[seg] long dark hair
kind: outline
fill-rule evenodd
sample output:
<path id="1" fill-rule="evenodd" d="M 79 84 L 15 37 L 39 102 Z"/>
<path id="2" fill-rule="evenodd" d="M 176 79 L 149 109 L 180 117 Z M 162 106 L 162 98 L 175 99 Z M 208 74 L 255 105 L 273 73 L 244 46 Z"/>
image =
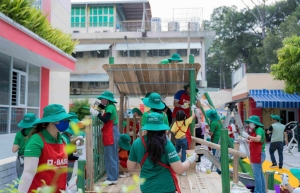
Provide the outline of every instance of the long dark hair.
<path id="1" fill-rule="evenodd" d="M 24 137 L 28 137 L 27 136 L 25 132 L 25 129 L 23 129 L 22 128 L 21 133 Z"/>
<path id="2" fill-rule="evenodd" d="M 176 117 L 176 121 L 183 121 L 184 127 L 185 125 L 186 115 L 184 111 L 180 110 L 178 112 L 177 110 Z"/>
<path id="3" fill-rule="evenodd" d="M 147 144 L 147 152 L 149 152 L 149 156 L 153 163 L 156 164 L 159 162 L 162 156 L 165 152 L 165 147 L 167 143 L 166 132 L 165 130 L 161 131 L 147 131 L 147 139 L 148 137 Z"/>
<path id="4" fill-rule="evenodd" d="M 41 123 L 37 124 L 35 128 L 32 130 L 28 136 L 28 138 L 29 138 L 36 133 L 38 133 L 45 129 L 49 124 L 50 123 Z"/>

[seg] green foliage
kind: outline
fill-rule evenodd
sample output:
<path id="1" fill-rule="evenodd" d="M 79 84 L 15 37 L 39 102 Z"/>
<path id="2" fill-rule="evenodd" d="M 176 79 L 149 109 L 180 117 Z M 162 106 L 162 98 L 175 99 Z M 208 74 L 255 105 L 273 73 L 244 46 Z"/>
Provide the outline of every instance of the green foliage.
<path id="1" fill-rule="evenodd" d="M 80 121 L 81 120 L 87 115 L 91 115 L 90 114 L 89 110 L 84 107 L 90 107 L 91 105 L 89 103 L 88 99 L 84 99 L 82 100 L 73 100 L 73 104 L 70 108 L 70 112 L 75 112 L 78 116 Z"/>
<path id="2" fill-rule="evenodd" d="M 285 81 L 285 91 L 288 93 L 300 92 L 300 80 L 299 76 L 300 72 L 300 37 L 298 36 L 292 36 L 292 37 L 284 39 L 283 43 L 283 47 L 278 51 L 278 63 L 271 66 L 271 73 L 277 80 L 281 80 Z"/>
<path id="3" fill-rule="evenodd" d="M 0 0 L 0 12 L 14 20 L 16 22 L 22 25 L 42 38 L 46 40 L 68 54 L 71 54 L 75 48 L 75 47 L 78 42 L 73 40 L 70 34 L 63 33 L 60 29 L 54 28 L 50 24 L 47 19 L 47 15 L 44 15 L 41 11 L 37 9 L 32 6 L 32 2 L 28 0 Z"/>

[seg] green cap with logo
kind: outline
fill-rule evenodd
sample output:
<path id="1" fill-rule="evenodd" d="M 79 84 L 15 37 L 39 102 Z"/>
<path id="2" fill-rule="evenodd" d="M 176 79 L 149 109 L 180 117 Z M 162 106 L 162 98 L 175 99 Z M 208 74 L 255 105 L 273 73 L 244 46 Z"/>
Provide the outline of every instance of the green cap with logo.
<path id="1" fill-rule="evenodd" d="M 151 112 L 153 113 L 149 113 L 146 118 L 146 122 L 144 126 L 143 126 L 141 130 L 157 131 L 170 130 L 170 127 L 168 125 L 164 124 L 163 116 L 164 115 L 156 112 Z"/>
<path id="2" fill-rule="evenodd" d="M 39 119 L 37 119 L 35 114 L 31 113 L 26 113 L 28 114 L 25 114 L 23 119 L 18 125 L 18 127 L 25 129 L 33 128 L 36 123 L 39 122 Z"/>
<path id="3" fill-rule="evenodd" d="M 282 120 L 280 117 L 280 116 L 272 114 L 270 115 L 272 119 L 279 121 L 283 121 Z"/>
<path id="4" fill-rule="evenodd" d="M 101 100 L 102 99 L 106 99 L 114 103 L 117 103 L 114 98 L 114 97 L 113 93 L 112 93 L 108 91 L 104 91 L 99 97 L 96 98 Z"/>
<path id="5" fill-rule="evenodd" d="M 144 114 L 139 110 L 141 109 L 135 108 L 132 109 L 132 114 L 137 113 L 140 115 Z"/>
<path id="6" fill-rule="evenodd" d="M 207 110 L 205 113 L 206 115 L 210 120 L 211 121 L 216 121 L 220 120 L 220 118 L 216 110 L 212 109 L 209 109 L 211 110 Z"/>
<path id="7" fill-rule="evenodd" d="M 53 123 L 58 122 L 62 120 L 69 120 L 75 117 L 73 116 L 75 115 L 68 114 L 63 106 L 59 104 L 51 104 L 47 106 L 43 109 L 43 116 L 40 121 L 39 121 L 34 125 L 41 123 Z"/>
<path id="8" fill-rule="evenodd" d="M 245 120 L 245 123 L 250 124 L 248 123 L 253 123 L 258 126 L 263 126 L 261 127 L 265 126 L 261 123 L 260 122 L 260 118 L 257 116 L 254 115 L 252 116 L 247 120 Z"/>
<path id="9" fill-rule="evenodd" d="M 143 98 L 142 100 L 144 104 L 145 105 L 150 108 L 159 109 L 163 109 L 165 108 L 165 104 L 163 104 L 161 100 L 161 96 L 157 93 L 151 93 L 149 97 L 147 98 Z"/>
<path id="10" fill-rule="evenodd" d="M 122 134 L 121 136 L 120 134 L 119 144 L 120 148 L 121 148 L 128 151 L 131 149 L 131 143 L 130 145 L 131 140 L 130 136 L 127 134 Z"/>

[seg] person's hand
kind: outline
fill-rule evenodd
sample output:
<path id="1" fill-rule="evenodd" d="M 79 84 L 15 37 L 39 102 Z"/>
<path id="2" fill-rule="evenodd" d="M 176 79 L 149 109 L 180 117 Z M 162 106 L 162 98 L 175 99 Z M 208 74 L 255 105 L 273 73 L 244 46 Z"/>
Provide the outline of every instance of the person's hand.
<path id="1" fill-rule="evenodd" d="M 288 146 L 289 142 L 287 141 L 285 141 L 286 146 Z"/>
<path id="2" fill-rule="evenodd" d="M 285 173 L 284 173 L 281 175 L 282 183 L 285 187 L 289 182 L 289 178 L 287 174 Z"/>
<path id="3" fill-rule="evenodd" d="M 197 107 L 193 104 L 191 107 L 191 108 L 193 111 L 197 109 Z"/>
<path id="4" fill-rule="evenodd" d="M 91 115 L 95 117 L 98 116 L 99 112 L 96 110 L 92 108 L 90 108 L 90 111 Z"/>
<path id="5" fill-rule="evenodd" d="M 202 97 L 200 93 L 197 93 L 196 96 L 197 101 L 201 100 Z"/>
<path id="6" fill-rule="evenodd" d="M 77 136 L 77 140 L 83 140 L 83 136 Z"/>
<path id="7" fill-rule="evenodd" d="M 197 157 L 197 155 L 195 152 L 193 155 L 185 159 L 188 160 L 189 160 L 191 164 L 196 161 Z"/>
<path id="8" fill-rule="evenodd" d="M 181 105 L 181 108 L 186 109 L 190 108 L 188 107 L 190 106 Z"/>
<path id="9" fill-rule="evenodd" d="M 248 139 L 249 135 L 249 134 L 244 131 L 241 133 L 241 136 L 247 139 Z"/>

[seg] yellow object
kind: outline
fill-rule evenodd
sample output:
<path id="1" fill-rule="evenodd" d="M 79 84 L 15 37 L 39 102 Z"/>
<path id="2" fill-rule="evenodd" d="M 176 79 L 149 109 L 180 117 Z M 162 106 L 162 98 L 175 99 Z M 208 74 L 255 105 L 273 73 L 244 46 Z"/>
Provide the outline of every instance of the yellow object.
<path id="1" fill-rule="evenodd" d="M 207 174 L 211 174 L 211 169 L 207 169 L 206 172 Z"/>
<path id="2" fill-rule="evenodd" d="M 185 136 L 186 135 L 185 133 L 189 127 L 189 126 L 192 122 L 193 121 L 193 117 L 189 117 L 189 118 L 185 120 L 185 126 L 183 121 L 178 121 L 174 122 L 173 127 L 172 125 L 171 132 L 177 135 L 174 136 L 176 137 L 174 138 L 179 139 Z M 180 131 L 179 129 L 180 126 Z"/>
<path id="3" fill-rule="evenodd" d="M 190 149 L 192 150 L 186 150 L 187 157 L 190 157 L 194 155 L 195 151 L 196 150 Z"/>

